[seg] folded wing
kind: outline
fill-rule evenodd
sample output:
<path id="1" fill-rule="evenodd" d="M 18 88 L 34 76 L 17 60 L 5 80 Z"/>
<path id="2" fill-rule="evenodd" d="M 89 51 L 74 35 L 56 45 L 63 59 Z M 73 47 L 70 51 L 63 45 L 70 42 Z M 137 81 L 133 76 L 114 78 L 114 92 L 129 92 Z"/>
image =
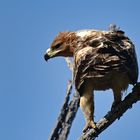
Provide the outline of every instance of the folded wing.
<path id="1" fill-rule="evenodd" d="M 78 91 L 83 85 L 85 80 L 88 79 L 100 78 L 103 77 L 109 73 L 113 71 L 122 72 L 120 73 L 128 74 L 130 80 L 130 84 L 134 84 L 137 82 L 138 76 L 138 67 L 136 55 L 135 50 L 135 48 L 133 44 L 129 38 L 125 36 L 123 31 L 118 31 L 114 32 L 109 32 L 92 37 L 92 35 L 88 38 L 81 42 L 80 43 L 79 47 L 75 51 L 74 59 L 75 63 L 74 68 L 74 77 L 76 88 Z"/>

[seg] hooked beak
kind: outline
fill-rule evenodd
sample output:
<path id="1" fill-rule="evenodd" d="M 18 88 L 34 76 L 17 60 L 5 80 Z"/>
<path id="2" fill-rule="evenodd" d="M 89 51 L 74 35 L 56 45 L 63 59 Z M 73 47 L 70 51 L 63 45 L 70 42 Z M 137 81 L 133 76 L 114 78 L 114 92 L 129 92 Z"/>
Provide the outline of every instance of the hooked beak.
<path id="1" fill-rule="evenodd" d="M 44 58 L 47 62 L 50 58 L 50 57 L 47 52 L 47 50 L 44 55 Z"/>
<path id="2" fill-rule="evenodd" d="M 48 60 L 49 58 L 50 60 L 50 56 L 46 53 L 45 52 L 44 58 L 47 62 Z"/>
<path id="3" fill-rule="evenodd" d="M 51 49 L 50 48 L 48 49 L 47 50 L 44 55 L 44 58 L 47 62 L 51 57 Z"/>
<path id="4" fill-rule="evenodd" d="M 44 55 L 44 59 L 47 61 L 51 58 L 58 56 L 58 53 L 62 50 L 53 50 L 50 48 L 48 49 L 47 49 L 46 53 Z"/>

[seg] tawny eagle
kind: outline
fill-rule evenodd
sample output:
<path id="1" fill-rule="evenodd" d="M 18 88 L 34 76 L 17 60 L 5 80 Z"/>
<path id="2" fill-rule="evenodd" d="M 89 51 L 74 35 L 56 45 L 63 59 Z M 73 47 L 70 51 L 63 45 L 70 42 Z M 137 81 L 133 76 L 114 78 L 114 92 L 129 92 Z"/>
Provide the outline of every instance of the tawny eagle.
<path id="1" fill-rule="evenodd" d="M 131 40 L 125 35 L 124 31 L 120 30 L 101 31 L 97 30 L 79 30 L 81 31 L 67 32 L 63 32 L 59 33 L 54 40 L 50 48 L 46 52 L 44 56 L 46 61 L 49 59 L 57 56 L 72 57 L 74 58 L 74 69 L 73 71 L 75 86 L 80 95 L 80 106 L 82 110 L 85 117 L 86 122 L 85 131 L 89 128 L 96 128 L 94 120 L 94 97 L 93 90 L 103 90 L 112 89 L 114 97 L 114 101 L 112 105 L 112 108 L 121 102 L 122 92 L 126 90 L 129 84 L 133 85 L 137 82 L 138 76 L 138 66 L 137 59 L 135 51 L 135 47 Z"/>

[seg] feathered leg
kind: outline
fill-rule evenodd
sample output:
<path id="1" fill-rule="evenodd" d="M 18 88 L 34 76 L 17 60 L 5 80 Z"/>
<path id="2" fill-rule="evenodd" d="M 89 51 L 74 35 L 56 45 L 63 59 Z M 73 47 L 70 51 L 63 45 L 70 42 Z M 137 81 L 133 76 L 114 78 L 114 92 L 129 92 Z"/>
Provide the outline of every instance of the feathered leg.
<path id="1" fill-rule="evenodd" d="M 117 88 L 114 88 L 113 91 L 114 97 L 114 101 L 112 105 L 111 110 L 117 106 L 121 101 L 122 96 L 121 89 Z"/>
<path id="2" fill-rule="evenodd" d="M 120 103 L 122 99 L 122 95 L 123 95 L 122 91 L 125 91 L 128 87 L 128 85 L 130 82 L 128 75 L 126 75 L 123 73 L 115 73 L 117 74 L 113 74 L 116 76 L 112 78 L 112 88 L 114 96 L 114 101 L 112 105 L 112 108 L 110 109 L 112 109 Z"/>
<path id="3" fill-rule="evenodd" d="M 85 132 L 90 128 L 96 128 L 96 126 L 94 122 L 94 116 L 93 118 L 94 114 L 94 104 L 93 89 L 92 85 L 88 84 L 86 84 L 86 85 L 83 92 L 81 97 L 80 100 L 80 106 L 82 110 L 86 121 L 86 125 L 84 129 L 83 128 L 83 132 Z"/>

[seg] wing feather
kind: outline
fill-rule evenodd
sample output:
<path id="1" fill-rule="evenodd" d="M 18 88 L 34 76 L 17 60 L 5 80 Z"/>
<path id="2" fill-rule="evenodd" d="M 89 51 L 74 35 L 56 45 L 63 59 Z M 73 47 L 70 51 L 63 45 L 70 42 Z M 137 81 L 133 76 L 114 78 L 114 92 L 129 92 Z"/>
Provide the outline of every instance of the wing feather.
<path id="1" fill-rule="evenodd" d="M 85 80 L 94 78 L 103 77 L 112 71 L 117 71 L 122 73 L 126 73 L 129 75 L 130 83 L 130 84 L 134 84 L 137 82 L 138 76 L 138 67 L 136 55 L 134 46 L 130 39 L 128 37 L 124 36 L 124 32 L 119 32 L 111 33 L 113 32 L 109 32 L 105 34 L 102 34 L 104 35 L 93 37 L 95 38 L 90 37 L 90 39 L 86 41 L 81 43 L 75 52 L 74 59 L 75 63 L 74 68 L 74 77 L 76 89 L 79 90 L 84 83 Z"/>

